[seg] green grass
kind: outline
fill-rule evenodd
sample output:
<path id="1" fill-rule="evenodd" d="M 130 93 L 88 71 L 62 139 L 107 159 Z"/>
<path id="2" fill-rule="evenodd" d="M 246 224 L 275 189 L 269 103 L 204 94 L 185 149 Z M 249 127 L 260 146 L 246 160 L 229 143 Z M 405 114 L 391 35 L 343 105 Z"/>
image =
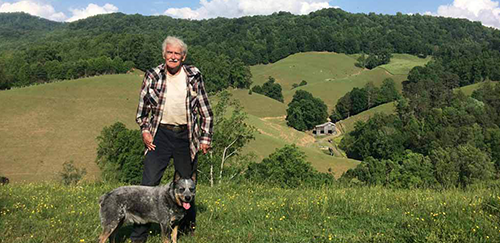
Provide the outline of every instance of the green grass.
<path id="1" fill-rule="evenodd" d="M 266 65 L 258 65 L 251 67 L 253 84 L 260 85 L 267 81 L 269 76 L 273 76 L 282 87 L 285 104 L 290 102 L 296 90 L 301 89 L 311 92 L 314 96 L 322 99 L 327 105 L 330 111 L 334 107 L 338 99 L 354 88 L 362 88 L 369 82 L 373 82 L 375 86 L 380 86 L 385 78 L 392 78 L 396 83 L 398 90 L 402 89 L 401 82 L 405 81 L 408 73 L 414 66 L 424 66 L 430 59 L 430 57 L 423 59 L 406 54 L 394 54 L 389 64 L 378 67 L 372 70 L 363 69 L 355 67 L 356 55 L 350 55 L 322 52 L 317 53 L 300 53 L 292 55 L 275 63 Z M 306 80 L 308 84 L 295 89 L 291 89 L 294 83 L 298 84 L 302 80 Z"/>
<path id="2" fill-rule="evenodd" d="M 249 118 L 248 123 L 257 128 L 259 133 L 256 135 L 256 139 L 250 142 L 248 146 L 245 146 L 244 153 L 254 153 L 257 157 L 258 161 L 262 160 L 277 149 L 282 147 L 287 144 L 295 144 L 304 152 L 307 157 L 307 160 L 317 169 L 322 172 L 327 172 L 330 168 L 337 178 L 349 169 L 357 166 L 359 162 L 355 160 L 344 158 L 339 158 L 330 156 L 321 151 L 319 148 L 317 139 L 308 133 L 300 132 L 292 128 L 286 126 L 286 122 L 283 117 L 275 118 L 260 118 L 250 115 Z"/>
<path id="3" fill-rule="evenodd" d="M 404 54 L 393 54 L 393 56 L 391 59 L 390 63 L 383 65 L 379 67 L 382 68 L 386 70 L 390 73 L 394 75 L 407 75 L 412 68 L 416 66 L 425 66 L 431 59 L 430 55 L 426 58 L 420 58 L 415 56 Z"/>
<path id="4" fill-rule="evenodd" d="M 354 66 L 355 60 L 347 55 L 324 52 L 309 52 L 307 53 L 298 53 L 290 56 L 275 63 L 266 65 L 256 65 L 251 67 L 251 71 L 253 76 L 252 80 L 254 85 L 261 85 L 268 80 L 269 76 L 275 77 L 277 83 L 278 83 L 282 86 L 283 90 L 290 90 L 294 83 L 299 84 L 302 80 L 306 80 L 310 84 L 321 82 L 327 79 L 333 79 L 344 78 L 353 75 L 362 71 L 363 70 Z"/>
<path id="5" fill-rule="evenodd" d="M 286 116 L 287 105 L 278 101 L 257 93 L 248 94 L 249 90 L 245 89 L 235 89 L 230 91 L 232 92 L 234 98 L 240 101 L 246 113 L 262 118 L 267 117 L 279 117 Z"/>
<path id="6" fill-rule="evenodd" d="M 99 172 L 94 162 L 96 155 L 96 138 L 104 126 L 110 125 L 118 121 L 122 122 L 130 128 L 136 128 L 134 119 L 141 82 L 140 74 L 135 75 L 113 75 L 66 81 L 4 91 L 0 91 L 0 113 L 5 114 L 0 121 L 1 133 L 0 146 L 3 150 L 0 154 L 0 164 L 1 172 L 13 182 L 18 181 L 38 181 L 52 179 L 56 176 L 56 172 L 61 171 L 63 162 L 74 161 L 77 167 L 86 167 L 90 178 L 95 178 Z"/>
<path id="7" fill-rule="evenodd" d="M 454 189 L 441 191 L 416 189 L 412 190 L 400 190 L 375 187 L 350 188 L 338 185 L 317 188 L 282 189 L 256 184 L 242 183 L 218 185 L 212 188 L 199 184 L 197 198 L 198 213 L 196 236 L 181 236 L 178 242 L 215 242 L 219 243 L 248 242 L 424 242 L 500 242 L 500 191 L 498 186 L 490 188 L 478 187 L 463 191 Z M 100 232 L 98 197 L 119 185 L 93 184 L 67 187 L 52 183 L 19 184 L 0 187 L 0 242 L 6 243 L 65 242 L 95 242 Z M 131 227 L 126 225 L 119 232 L 119 242 L 125 242 L 130 233 Z M 158 227 L 153 227 L 149 243 L 159 243 Z"/>
<path id="8" fill-rule="evenodd" d="M 484 82 L 479 82 L 481 83 L 477 83 L 469 85 L 455 89 L 455 91 L 461 90 L 459 91 L 461 91 L 466 95 L 470 96 L 476 90 L 480 88 L 484 85 Z M 496 82 L 498 81 L 494 81 L 492 82 Z"/>
<path id="9" fill-rule="evenodd" d="M 343 128 L 345 133 L 348 133 L 354 130 L 354 126 L 357 121 L 366 121 L 376 113 L 378 113 L 391 114 L 395 112 L 395 103 L 393 102 L 391 103 L 387 103 L 373 108 L 369 110 L 365 111 L 341 121 Z"/>

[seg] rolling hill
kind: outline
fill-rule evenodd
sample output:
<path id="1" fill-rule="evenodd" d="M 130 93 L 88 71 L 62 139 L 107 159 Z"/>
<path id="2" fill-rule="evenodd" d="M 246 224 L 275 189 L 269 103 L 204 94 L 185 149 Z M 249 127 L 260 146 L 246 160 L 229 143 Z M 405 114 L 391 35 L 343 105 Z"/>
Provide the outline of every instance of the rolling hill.
<path id="1" fill-rule="evenodd" d="M 424 66 L 431 58 L 422 59 L 414 56 L 403 54 L 395 54 L 390 63 L 371 70 L 362 69 L 355 66 L 357 55 L 350 55 L 322 52 L 313 52 L 311 53 L 300 53 L 292 55 L 273 64 L 252 66 L 251 70 L 253 77 L 253 85 L 261 85 L 268 80 L 269 76 L 273 76 L 282 87 L 285 104 L 289 103 L 297 89 L 303 89 L 322 99 L 328 107 L 329 111 L 333 109 L 338 99 L 355 87 L 361 88 L 369 82 L 373 82 L 375 86 L 380 86 L 383 80 L 387 78 L 392 78 L 396 83 L 398 90 L 402 89 L 401 83 L 406 80 L 408 72 L 415 66 Z M 300 83 L 303 80 L 307 81 L 307 85 L 292 89 L 292 85 Z"/>
<path id="2" fill-rule="evenodd" d="M 136 130 L 134 119 L 142 73 L 132 74 L 110 75 L 66 81 L 14 89 L 0 92 L 0 112 L 7 115 L 0 122 L 2 129 L 0 161 L 0 173 L 8 177 L 13 181 L 36 181 L 56 179 L 64 162 L 73 161 L 77 167 L 87 168 L 89 179 L 97 178 L 100 172 L 94 162 L 96 155 L 96 139 L 103 127 L 119 121 Z M 357 165 L 357 161 L 328 155 L 323 151 L 325 144 L 319 141 L 309 133 L 299 132 L 286 126 L 286 115 L 287 103 L 296 91 L 290 89 L 292 84 L 306 79 L 308 85 L 300 87 L 323 99 L 331 109 L 335 101 L 354 87 L 361 87 L 370 81 L 379 84 L 388 76 L 400 81 L 406 79 L 405 75 L 392 75 L 385 69 L 390 69 L 390 65 L 399 65 L 400 60 L 413 60 L 407 54 L 397 58 L 386 67 L 372 70 L 363 70 L 354 66 L 355 58 L 343 54 L 314 52 L 296 54 L 273 64 L 252 66 L 254 84 L 264 83 L 271 74 L 284 88 L 285 102 L 282 103 L 256 93 L 251 94 L 245 89 L 232 89 L 233 97 L 240 100 L 249 116 L 248 123 L 256 127 L 259 132 L 254 140 L 245 148 L 245 152 L 254 152 L 259 160 L 286 144 L 295 143 L 305 152 L 309 161 L 320 171 L 332 170 L 339 177 L 344 171 Z M 420 59 L 415 59 L 414 64 L 418 66 Z M 368 116 L 358 116 L 363 120 Z"/>
<path id="3" fill-rule="evenodd" d="M 135 128 L 134 114 L 138 99 L 138 92 L 142 79 L 137 74 L 129 75 L 123 75 L 104 76 L 59 82 L 4 91 L 0 92 L 0 112 L 4 115 L 0 122 L 2 136 L 0 140 L 0 173 L 10 178 L 13 182 L 22 180 L 31 181 L 49 180 L 57 178 L 57 172 L 61 171 L 63 162 L 73 161 L 77 167 L 86 167 L 90 177 L 95 178 L 99 171 L 94 161 L 96 157 L 96 138 L 104 126 L 108 126 L 118 121 L 122 122 L 131 128 Z"/>

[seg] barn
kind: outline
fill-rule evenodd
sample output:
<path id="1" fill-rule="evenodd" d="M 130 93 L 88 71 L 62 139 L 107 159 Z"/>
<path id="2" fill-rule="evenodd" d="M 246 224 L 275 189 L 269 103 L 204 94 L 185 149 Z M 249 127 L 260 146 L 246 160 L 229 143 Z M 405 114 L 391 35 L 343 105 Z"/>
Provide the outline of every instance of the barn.
<path id="1" fill-rule="evenodd" d="M 336 134 L 336 125 L 332 122 L 326 122 L 326 123 L 318 125 L 316 125 L 313 131 L 313 134 L 317 136 L 323 135 Z"/>

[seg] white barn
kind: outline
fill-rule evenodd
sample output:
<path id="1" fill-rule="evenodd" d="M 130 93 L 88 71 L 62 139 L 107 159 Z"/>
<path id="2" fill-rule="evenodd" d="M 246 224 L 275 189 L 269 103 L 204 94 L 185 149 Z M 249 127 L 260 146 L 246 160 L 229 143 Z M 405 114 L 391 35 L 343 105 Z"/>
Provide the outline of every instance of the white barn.
<path id="1" fill-rule="evenodd" d="M 336 125 L 332 122 L 326 122 L 326 123 L 318 125 L 316 125 L 313 131 L 313 134 L 317 136 L 324 135 L 332 134 L 336 134 Z"/>

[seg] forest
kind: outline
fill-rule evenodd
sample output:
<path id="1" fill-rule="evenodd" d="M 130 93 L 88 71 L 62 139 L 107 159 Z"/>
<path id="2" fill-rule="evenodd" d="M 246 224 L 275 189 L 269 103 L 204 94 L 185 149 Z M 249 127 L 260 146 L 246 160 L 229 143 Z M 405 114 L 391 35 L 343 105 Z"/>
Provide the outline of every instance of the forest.
<path id="1" fill-rule="evenodd" d="M 234 19 L 220 18 L 196 21 L 177 19 L 166 16 L 155 16 L 129 15 L 118 13 L 96 16 L 70 23 L 59 23 L 20 13 L 0 13 L 0 90 L 57 80 L 77 78 L 110 73 L 121 73 L 133 66 L 143 71 L 156 66 L 162 62 L 160 47 L 165 36 L 174 35 L 183 38 L 189 45 L 188 62 L 199 67 L 210 84 L 207 88 L 211 93 L 228 87 L 249 88 L 252 83 L 248 65 L 272 63 L 297 52 L 323 51 L 352 54 L 357 53 L 366 53 L 368 57 L 366 62 L 360 60 L 360 65 L 371 68 L 379 62 L 368 61 L 384 54 L 381 63 L 388 61 L 386 53 L 406 53 L 421 56 L 432 55 L 460 78 L 459 84 L 473 83 L 487 79 L 499 80 L 500 72 L 497 64 L 500 60 L 500 31 L 485 27 L 481 23 L 460 19 L 415 15 L 354 14 L 338 9 L 324 9 L 305 15 L 294 15 L 287 12 L 281 12 L 266 16 L 243 17 Z"/>

